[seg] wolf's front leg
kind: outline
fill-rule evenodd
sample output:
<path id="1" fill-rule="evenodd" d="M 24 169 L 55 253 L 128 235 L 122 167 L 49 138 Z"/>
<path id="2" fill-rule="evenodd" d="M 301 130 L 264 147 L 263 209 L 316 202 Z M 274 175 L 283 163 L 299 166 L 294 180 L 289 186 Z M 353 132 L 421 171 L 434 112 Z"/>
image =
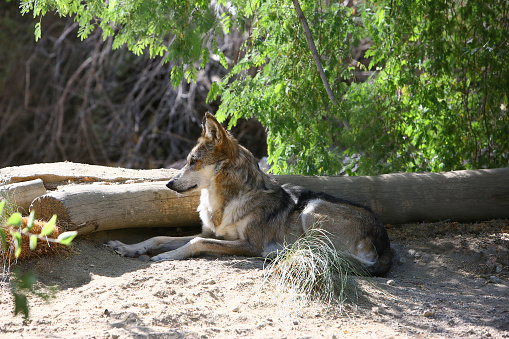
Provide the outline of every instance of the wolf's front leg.
<path id="1" fill-rule="evenodd" d="M 191 240 L 195 238 L 195 236 L 183 237 L 173 237 L 160 236 L 151 238 L 139 243 L 133 244 L 125 244 L 116 240 L 109 241 L 105 244 L 123 256 L 130 257 L 138 257 L 145 254 L 153 252 L 164 252 L 173 250 L 185 245 Z"/>
<path id="2" fill-rule="evenodd" d="M 225 255 L 255 257 L 261 257 L 263 250 L 257 248 L 247 241 L 243 239 L 235 240 L 225 240 L 197 237 L 196 237 L 184 245 L 178 248 L 158 255 L 151 258 L 152 261 L 176 260 L 180 260 L 195 256 L 202 254 Z"/>
<path id="3" fill-rule="evenodd" d="M 141 255 L 146 254 L 149 249 L 148 245 L 149 240 L 140 243 L 134 244 L 125 244 L 117 240 L 108 241 L 105 245 L 110 248 L 111 248 L 120 255 L 128 257 L 138 257 Z"/>

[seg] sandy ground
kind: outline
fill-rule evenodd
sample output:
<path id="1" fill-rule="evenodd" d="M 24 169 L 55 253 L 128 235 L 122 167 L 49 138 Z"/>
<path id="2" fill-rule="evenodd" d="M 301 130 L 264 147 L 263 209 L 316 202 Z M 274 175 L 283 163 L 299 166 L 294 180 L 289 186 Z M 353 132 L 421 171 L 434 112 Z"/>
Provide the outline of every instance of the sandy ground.
<path id="1" fill-rule="evenodd" d="M 388 277 L 359 280 L 361 294 L 356 305 L 328 306 L 318 302 L 305 304 L 289 300 L 287 295 L 276 292 L 270 283 L 264 283 L 264 260 L 236 257 L 206 257 L 174 262 L 153 263 L 118 256 L 102 246 L 105 240 L 114 239 L 134 242 L 169 230 L 134 230 L 102 232 L 75 240 L 73 253 L 63 257 L 45 257 L 21 265 L 37 272 L 40 290 L 56 285 L 58 292 L 48 303 L 34 296 L 30 300 L 30 320 L 24 324 L 21 316 L 13 317 L 13 301 L 5 282 L 1 288 L 0 307 L 0 337 L 15 338 L 314 338 L 509 338 L 509 220 L 498 220 L 477 224 L 440 223 L 387 226 L 397 256 Z"/>

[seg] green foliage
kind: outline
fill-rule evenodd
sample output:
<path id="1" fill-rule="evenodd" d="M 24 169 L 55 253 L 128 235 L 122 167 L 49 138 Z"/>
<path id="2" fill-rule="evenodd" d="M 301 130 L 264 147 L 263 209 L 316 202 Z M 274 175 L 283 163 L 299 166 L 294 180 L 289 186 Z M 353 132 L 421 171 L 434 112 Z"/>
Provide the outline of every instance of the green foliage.
<path id="1" fill-rule="evenodd" d="M 206 49 L 213 53 L 221 54 L 217 49 L 215 41 L 216 37 L 223 29 L 228 30 L 230 26 L 228 19 L 218 20 L 214 9 L 206 0 L 171 0 L 167 1 L 147 0 L 136 0 L 124 1 L 112 0 L 108 2 L 95 0 L 86 1 L 76 0 L 21 0 L 21 14 L 32 12 L 34 17 L 42 17 L 49 11 L 53 11 L 62 16 L 72 16 L 79 24 L 78 37 L 83 40 L 90 36 L 95 28 L 101 27 L 104 40 L 110 36 L 114 37 L 113 50 L 125 46 L 136 55 L 141 55 L 147 50 L 151 57 L 163 57 L 163 63 L 172 60 L 180 60 L 181 64 L 178 71 L 172 72 L 172 83 L 177 84 L 182 81 L 186 68 L 185 78 L 189 81 L 194 80 L 196 72 L 195 63 L 201 61 L 201 67 L 207 63 L 209 54 L 202 51 Z M 35 25 L 35 36 L 37 41 L 41 36 L 41 21 Z"/>
<path id="2" fill-rule="evenodd" d="M 505 1 L 484 2 L 480 1 L 455 2 L 446 0 L 428 2 L 402 1 L 376 1 L 361 8 L 362 17 L 354 17 L 349 9 L 333 3 L 324 9 L 320 3 L 304 2 L 302 7 L 310 23 L 327 76 L 340 103 L 337 107 L 332 107 L 320 82 L 295 14 L 289 2 L 264 2 L 254 12 L 254 28 L 245 46 L 245 56 L 211 94 L 221 94 L 223 102 L 219 111 L 219 118 L 232 117 L 231 124 L 241 117 L 256 117 L 268 128 L 269 159 L 275 173 L 336 174 L 341 168 L 340 158 L 356 153 L 361 155 L 359 166 L 355 174 L 370 174 L 400 171 L 437 171 L 507 166 L 509 158 L 509 120 L 507 113 L 509 90 L 509 3 Z M 369 82 L 356 83 L 351 71 L 364 69 L 348 55 L 360 37 L 372 37 L 374 45 L 365 56 L 373 58 L 368 69 L 378 73 Z M 352 174 L 353 162 L 346 172 Z"/>
<path id="3" fill-rule="evenodd" d="M 43 239 L 44 241 L 70 245 L 77 233 L 76 231 L 70 231 L 60 234 L 57 239 L 47 238 L 53 232 L 57 217 L 55 214 L 45 226 L 44 226 L 39 234 L 30 233 L 35 219 L 35 214 L 32 210 L 28 219 L 26 227 L 22 228 L 22 215 L 17 212 L 10 215 L 0 227 L 1 246 L 0 253 L 9 253 L 9 245 L 7 242 L 7 233 L 11 236 L 14 247 L 14 254 L 17 259 L 22 251 L 22 235 L 29 237 L 29 247 L 31 251 L 36 248 L 38 239 Z M 22 273 L 17 269 L 10 281 L 11 291 L 14 298 L 15 306 L 14 315 L 22 313 L 26 321 L 29 316 L 28 300 L 27 295 L 30 293 L 47 300 L 50 296 L 46 293 L 39 293 L 34 290 L 33 286 L 37 279 L 32 272 L 28 272 Z M 3 199 L 0 203 L 0 218 L 2 215 L 7 202 Z M 9 269 L 9 265 L 4 261 L 4 274 L 5 268 Z M 4 259 L 8 257 L 7 254 Z"/>
<path id="4" fill-rule="evenodd" d="M 14 316 L 20 313 L 22 313 L 25 319 L 29 319 L 29 307 L 28 303 L 27 292 L 33 292 L 33 286 L 37 279 L 35 275 L 31 272 L 22 273 L 18 270 L 16 270 L 10 282 L 11 292 L 14 298 L 15 304 Z"/>
<path id="5" fill-rule="evenodd" d="M 207 100 L 221 96 L 222 102 L 217 116 L 221 120 L 230 119 L 230 128 L 240 118 L 257 118 L 267 129 L 269 161 L 274 173 L 316 174 L 336 174 L 341 171 L 343 156 L 360 155 L 358 170 L 353 171 L 354 162 L 345 170 L 351 174 L 371 174 L 395 171 L 435 171 L 507 166 L 509 159 L 509 119 L 507 113 L 509 90 L 509 1 L 499 0 L 486 2 L 479 0 L 450 1 L 377 0 L 370 2 L 357 2 L 354 8 L 344 7 L 343 2 L 301 1 L 301 7 L 307 19 L 328 80 L 339 103 L 333 106 L 325 92 L 291 0 L 250 1 L 239 0 L 214 4 L 201 0 L 181 1 L 130 0 L 126 1 L 22 0 L 22 13 L 32 12 L 36 18 L 53 9 L 63 16 L 72 15 L 79 24 L 79 37 L 85 39 L 96 26 L 102 29 L 104 38 L 114 36 L 113 49 L 124 45 L 138 55 L 148 50 L 151 56 L 180 61 L 171 71 L 172 84 L 177 86 L 184 77 L 187 81 L 195 80 L 199 69 L 204 67 L 212 54 L 216 54 L 224 67 L 229 66 L 225 55 L 217 49 L 217 35 L 227 34 L 234 28 L 247 33 L 243 49 L 226 77 L 211 87 Z M 362 39 L 370 38 L 373 45 L 365 55 L 372 63 L 359 64 L 352 53 Z M 377 73 L 369 80 L 360 84 L 353 75 L 359 71 L 371 71 Z M 41 24 L 36 24 L 36 37 L 40 37 Z"/>
<path id="6" fill-rule="evenodd" d="M 372 81 L 353 85 L 344 104 L 352 128 L 345 136 L 345 142 L 363 154 L 359 170 L 363 174 L 399 171 L 442 171 L 507 166 L 509 153 L 509 120 L 507 112 L 509 93 L 509 3 L 505 1 L 453 1 L 443 0 L 426 2 L 401 0 L 397 1 L 375 1 L 373 7 L 364 9 L 362 17 L 369 35 L 375 44 L 367 53 L 372 59 L 370 67 L 379 71 Z"/>
<path id="7" fill-rule="evenodd" d="M 33 295 L 43 300 L 47 301 L 56 294 L 57 289 L 53 287 L 43 292 L 36 288 L 37 277 L 32 271 L 23 272 L 19 269 L 15 269 L 10 280 L 10 287 L 12 295 L 13 295 L 15 304 L 14 315 L 22 314 L 26 322 L 29 318 L 29 296 Z"/>
<path id="8" fill-rule="evenodd" d="M 332 105 L 327 95 L 312 56 L 308 48 L 302 28 L 291 1 L 269 1 L 257 3 L 247 3 L 245 8 L 240 12 L 247 14 L 253 13 L 251 19 L 253 28 L 248 39 L 244 45 L 245 53 L 223 81 L 211 90 L 209 99 L 215 98 L 216 93 L 221 95 L 222 103 L 217 115 L 220 120 L 230 117 L 230 127 L 240 118 L 256 117 L 267 129 L 267 136 L 269 160 L 273 173 L 330 174 L 337 173 L 341 168 L 337 139 L 338 132 L 345 126 L 339 108 Z M 301 6 L 308 19 L 318 52 L 322 57 L 323 68 L 334 93 L 338 98 L 343 96 L 348 88 L 345 81 L 352 79 L 354 67 L 346 62 L 353 47 L 358 43 L 362 32 L 354 20 L 351 9 L 336 3 L 327 6 L 315 1 L 303 1 Z"/>

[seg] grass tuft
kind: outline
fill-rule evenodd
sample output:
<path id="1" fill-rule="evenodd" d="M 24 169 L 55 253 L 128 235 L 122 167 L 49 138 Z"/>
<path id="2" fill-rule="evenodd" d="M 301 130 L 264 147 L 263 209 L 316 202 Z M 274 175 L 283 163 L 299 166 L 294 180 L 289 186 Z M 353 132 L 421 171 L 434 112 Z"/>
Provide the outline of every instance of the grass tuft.
<path id="1" fill-rule="evenodd" d="M 283 292 L 292 298 L 307 301 L 319 300 L 328 304 L 337 303 L 342 304 L 346 301 L 355 303 L 358 298 L 358 288 L 354 276 L 366 275 L 365 269 L 346 255 L 337 251 L 330 239 L 333 235 L 322 229 L 314 228 L 291 245 L 285 246 L 283 250 L 278 252 L 276 256 L 266 268 L 266 279 L 270 279 L 274 283 L 278 292 Z"/>

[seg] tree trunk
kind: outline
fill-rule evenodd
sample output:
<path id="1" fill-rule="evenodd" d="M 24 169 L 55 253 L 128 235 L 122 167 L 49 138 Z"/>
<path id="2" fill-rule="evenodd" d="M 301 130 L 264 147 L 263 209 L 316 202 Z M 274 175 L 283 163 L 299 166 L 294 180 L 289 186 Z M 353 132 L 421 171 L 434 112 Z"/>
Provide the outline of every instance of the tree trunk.
<path id="1" fill-rule="evenodd" d="M 14 184 L 4 185 L 0 186 L 0 201 L 5 198 L 14 204 L 20 207 L 26 211 L 28 211 L 30 205 L 34 199 L 46 193 L 46 189 L 41 179 L 36 179 L 28 181 Z"/>

